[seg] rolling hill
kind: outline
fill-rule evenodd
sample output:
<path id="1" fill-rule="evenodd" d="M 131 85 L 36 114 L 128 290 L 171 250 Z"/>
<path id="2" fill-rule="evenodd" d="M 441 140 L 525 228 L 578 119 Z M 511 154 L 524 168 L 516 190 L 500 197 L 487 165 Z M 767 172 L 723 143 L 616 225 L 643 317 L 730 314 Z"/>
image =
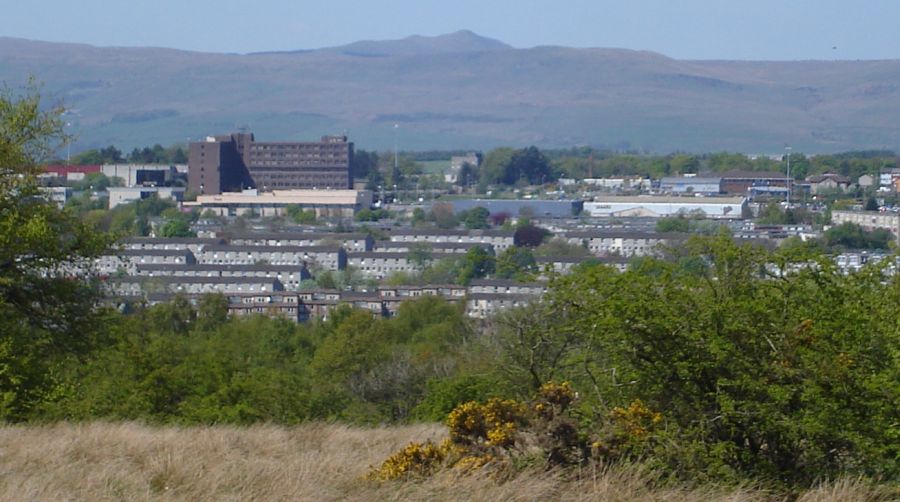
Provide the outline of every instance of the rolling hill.
<path id="1" fill-rule="evenodd" d="M 124 149 L 155 143 L 170 144 L 247 127 L 263 140 L 302 140 L 347 131 L 360 149 L 389 149 L 396 141 L 401 149 L 489 148 L 497 145 L 559 147 L 580 145 L 659 152 L 732 150 L 753 153 L 781 152 L 787 143 L 796 151 L 817 152 L 900 147 L 900 60 L 763 62 L 739 61 L 681 61 L 655 53 L 619 49 L 544 47 L 521 49 L 466 31 L 435 37 L 415 36 L 393 41 L 363 41 L 340 47 L 298 51 L 239 54 L 202 53 L 159 48 L 98 47 L 0 37 L 0 80 L 10 87 L 20 86 L 30 74 L 44 83 L 43 93 L 53 101 L 61 100 L 72 111 L 66 118 L 79 138 L 78 149 L 114 144 Z"/>

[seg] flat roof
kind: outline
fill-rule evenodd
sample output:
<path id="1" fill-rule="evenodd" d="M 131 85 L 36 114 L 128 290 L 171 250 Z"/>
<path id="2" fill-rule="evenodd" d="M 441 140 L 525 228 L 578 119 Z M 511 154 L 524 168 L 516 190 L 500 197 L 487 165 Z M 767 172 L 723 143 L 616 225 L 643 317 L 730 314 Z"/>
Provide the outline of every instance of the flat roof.
<path id="1" fill-rule="evenodd" d="M 198 195 L 196 202 L 185 202 L 185 206 L 196 206 L 226 204 L 291 204 L 356 205 L 364 198 L 367 191 L 346 190 L 315 190 L 299 189 L 297 190 L 277 190 L 269 192 L 227 192 L 215 195 Z"/>
<path id="2" fill-rule="evenodd" d="M 247 253 L 256 252 L 270 252 L 293 253 L 299 254 L 308 253 L 337 253 L 343 248 L 339 245 L 327 246 L 305 246 L 285 245 L 281 246 L 259 245 L 243 245 L 221 244 L 208 245 L 203 249 L 203 253 L 214 252 L 243 252 Z"/>
<path id="3" fill-rule="evenodd" d="M 694 204 L 741 204 L 745 201 L 745 197 L 701 197 L 655 196 L 596 196 L 593 201 L 586 201 L 585 204 L 594 203 L 601 203 L 612 204 L 616 203 L 635 204 L 683 204 L 687 205 Z"/>
<path id="4" fill-rule="evenodd" d="M 323 240 L 328 239 L 337 241 L 356 240 L 363 240 L 368 238 L 369 234 L 359 232 L 349 233 L 341 233 L 335 232 L 331 233 L 317 232 L 223 232 L 222 236 L 227 238 L 232 241 L 237 240 L 277 240 L 281 241 L 296 240 Z"/>
<path id="5" fill-rule="evenodd" d="M 703 184 L 712 183 L 717 184 L 721 182 L 721 177 L 681 177 L 675 176 L 673 177 L 665 177 L 661 178 L 661 183 L 672 183 Z"/>

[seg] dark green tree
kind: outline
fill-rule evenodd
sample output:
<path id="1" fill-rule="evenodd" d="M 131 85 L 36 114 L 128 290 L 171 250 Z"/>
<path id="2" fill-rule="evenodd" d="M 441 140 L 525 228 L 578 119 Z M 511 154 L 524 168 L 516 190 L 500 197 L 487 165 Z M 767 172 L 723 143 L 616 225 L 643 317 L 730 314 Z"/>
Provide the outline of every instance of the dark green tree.
<path id="1" fill-rule="evenodd" d="M 422 208 L 417 207 L 413 211 L 410 222 L 412 226 L 419 226 L 425 223 L 427 219 L 427 216 L 425 212 Z"/>
<path id="2" fill-rule="evenodd" d="M 456 185 L 463 187 L 469 187 L 476 183 L 479 178 L 478 168 L 467 162 L 460 167 L 458 174 L 457 172 Z"/>
<path id="3" fill-rule="evenodd" d="M 864 210 L 869 211 L 878 211 L 879 209 L 879 205 L 877 201 L 874 197 L 871 196 L 866 199 Z"/>
<path id="4" fill-rule="evenodd" d="M 8 89 L 0 91 L 0 420 L 21 420 L 55 383 L 54 369 L 64 360 L 82 356 L 91 349 L 97 333 L 96 324 L 99 313 L 96 306 L 99 290 L 86 276 L 90 263 L 112 242 L 108 236 L 97 232 L 72 214 L 61 210 L 42 195 L 37 184 L 38 164 L 47 159 L 65 138 L 62 128 L 61 108 L 43 108 L 35 87 L 30 87 L 19 95 Z"/>
<path id="5" fill-rule="evenodd" d="M 160 229 L 160 236 L 169 238 L 174 237 L 196 237 L 196 232 L 192 231 L 190 227 L 190 221 L 184 217 L 177 217 L 166 222 Z"/>
<path id="6" fill-rule="evenodd" d="M 521 150 L 517 150 L 512 156 L 507 166 L 504 178 L 504 182 L 510 185 L 523 181 L 533 185 L 546 183 L 555 179 L 549 162 L 536 146 L 532 146 Z"/>
<path id="7" fill-rule="evenodd" d="M 690 229 L 690 221 L 683 216 L 675 216 L 671 217 L 665 217 L 658 220 L 655 226 L 657 232 L 680 232 L 687 233 Z"/>
<path id="8" fill-rule="evenodd" d="M 449 203 L 435 203 L 432 206 L 429 216 L 429 220 L 434 221 L 435 225 L 444 229 L 451 229 L 457 227 L 459 223 L 459 220 L 454 212 L 453 205 Z"/>
<path id="9" fill-rule="evenodd" d="M 461 265 L 457 282 L 463 285 L 468 285 L 472 279 L 483 278 L 495 272 L 496 260 L 494 256 L 484 248 L 479 246 L 468 250 Z"/>
<path id="10" fill-rule="evenodd" d="M 354 178 L 359 179 L 365 179 L 369 178 L 372 172 L 376 172 L 378 168 L 379 158 L 377 153 L 364 150 L 355 150 L 351 164 L 351 171 Z"/>
<path id="11" fill-rule="evenodd" d="M 490 212 L 485 208 L 479 206 L 460 214 L 460 218 L 467 229 L 482 229 L 489 228 L 488 217 L 490 216 Z"/>
<path id="12" fill-rule="evenodd" d="M 496 277 L 504 279 L 515 279 L 521 281 L 527 281 L 533 279 L 533 275 L 537 270 L 537 263 L 531 250 L 523 247 L 510 247 L 504 251 L 497 257 L 496 264 Z"/>
<path id="13" fill-rule="evenodd" d="M 498 148 L 491 151 L 486 155 L 482 164 L 480 176 L 480 182 L 486 185 L 505 182 L 507 174 L 507 169 L 516 150 L 509 148 Z"/>
<path id="14" fill-rule="evenodd" d="M 410 247 L 407 257 L 408 261 L 416 266 L 416 268 L 420 270 L 424 269 L 427 264 L 432 261 L 432 247 L 426 243 L 413 243 Z"/>
<path id="15" fill-rule="evenodd" d="M 825 232 L 824 239 L 827 246 L 840 248 L 861 250 L 868 249 L 888 249 L 890 245 L 894 240 L 893 234 L 886 230 L 882 230 L 866 231 L 858 225 L 851 223 L 844 223 L 831 228 Z"/>
<path id="16" fill-rule="evenodd" d="M 316 223 L 316 214 L 314 209 L 305 210 L 300 206 L 292 204 L 286 207 L 286 215 L 295 223 L 305 225 L 311 225 Z"/>
<path id="17" fill-rule="evenodd" d="M 330 271 L 322 271 L 315 276 L 316 283 L 320 288 L 325 289 L 337 289 L 337 282 L 335 279 L 334 274 Z"/>
<path id="18" fill-rule="evenodd" d="M 171 155 L 169 160 L 174 164 L 187 164 L 189 161 L 188 157 L 184 150 L 181 146 L 177 146 Z"/>
<path id="19" fill-rule="evenodd" d="M 545 239 L 551 235 L 549 231 L 543 228 L 534 225 L 529 222 L 517 228 L 514 233 L 514 244 L 518 247 L 538 247 Z"/>
<path id="20" fill-rule="evenodd" d="M 75 165 L 88 165 L 121 163 L 125 160 L 122 156 L 122 152 L 113 146 L 109 146 L 98 150 L 93 149 L 78 153 L 71 158 L 71 163 Z"/>

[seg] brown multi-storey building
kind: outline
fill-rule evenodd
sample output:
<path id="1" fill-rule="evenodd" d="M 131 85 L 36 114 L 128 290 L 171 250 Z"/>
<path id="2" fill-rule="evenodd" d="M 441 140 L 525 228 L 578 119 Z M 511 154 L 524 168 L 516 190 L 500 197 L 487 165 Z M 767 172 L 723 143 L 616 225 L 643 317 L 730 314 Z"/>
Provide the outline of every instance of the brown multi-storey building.
<path id="1" fill-rule="evenodd" d="M 353 143 L 348 141 L 346 136 L 325 136 L 318 142 L 256 142 L 252 134 L 243 133 L 224 136 L 208 137 L 206 141 L 191 143 L 189 159 L 189 187 L 200 194 L 217 194 L 253 186 L 264 191 L 279 189 L 345 189 L 352 188 L 351 164 L 353 156 Z"/>
<path id="2" fill-rule="evenodd" d="M 253 180 L 250 176 L 244 160 L 249 149 L 249 145 L 253 143 L 253 134 L 236 134 L 207 137 L 204 141 L 190 143 L 189 152 L 189 161 L 188 186 L 190 190 L 200 194 L 217 194 L 229 191 L 237 191 L 254 186 Z"/>

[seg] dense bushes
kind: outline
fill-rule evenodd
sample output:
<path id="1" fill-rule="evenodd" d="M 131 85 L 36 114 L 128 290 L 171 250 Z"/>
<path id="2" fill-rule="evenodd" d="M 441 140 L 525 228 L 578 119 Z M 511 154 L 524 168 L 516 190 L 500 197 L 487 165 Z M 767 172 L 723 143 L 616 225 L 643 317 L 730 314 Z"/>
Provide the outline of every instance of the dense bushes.
<path id="1" fill-rule="evenodd" d="M 791 259 L 808 265 L 783 276 L 788 257 L 736 244 L 725 238 L 690 241 L 683 252 L 701 263 L 696 267 L 682 267 L 678 261 L 645 260 L 625 274 L 603 266 L 589 267 L 576 274 L 557 279 L 541 310 L 532 309 L 507 318 L 499 350 L 515 382 L 527 382 L 533 388 L 551 378 L 571 380 L 584 395 L 579 411 L 589 423 L 638 401 L 663 414 L 664 426 L 651 434 L 627 456 L 647 459 L 664 470 L 690 479 L 740 479 L 751 477 L 799 484 L 847 473 L 897 479 L 900 450 L 900 359 L 896 307 L 900 301 L 900 280 L 874 269 L 843 276 L 829 260 L 795 256 Z"/>
<path id="2" fill-rule="evenodd" d="M 228 320 L 221 297 L 210 296 L 195 310 L 184 299 L 152 307 L 132 316 L 114 316 L 106 327 L 112 344 L 95 352 L 88 362 L 64 367 L 55 394 L 32 413 L 35 419 L 77 419 L 106 418 L 189 423 L 250 423 L 261 421 L 292 423 L 314 419 L 336 419 L 373 423 L 405 420 L 426 395 L 429 380 L 453 378 L 461 370 L 459 352 L 467 346 L 468 332 L 459 308 L 431 296 L 403 304 L 397 317 L 389 320 L 374 319 L 369 312 L 339 309 L 326 321 L 303 326 L 259 316 Z"/>

